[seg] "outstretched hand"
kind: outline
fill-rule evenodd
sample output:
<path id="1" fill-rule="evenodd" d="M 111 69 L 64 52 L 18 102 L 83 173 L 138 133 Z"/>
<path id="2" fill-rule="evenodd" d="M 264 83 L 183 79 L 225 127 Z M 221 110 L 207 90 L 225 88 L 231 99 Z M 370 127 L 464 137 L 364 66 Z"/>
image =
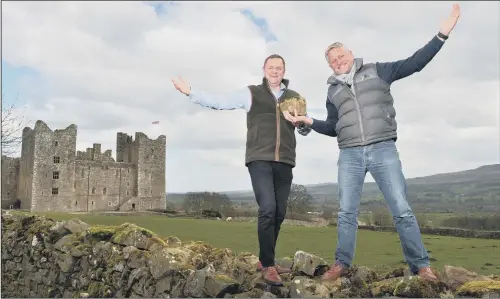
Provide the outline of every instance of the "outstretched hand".
<path id="1" fill-rule="evenodd" d="M 458 4 L 454 4 L 450 15 L 442 24 L 440 28 L 440 32 L 445 35 L 448 36 L 450 33 L 454 28 L 460 16 L 460 7 Z"/>
<path id="2" fill-rule="evenodd" d="M 306 116 L 299 116 L 297 115 L 297 111 L 295 110 L 293 114 L 287 111 L 283 112 L 285 119 L 287 119 L 289 121 L 296 127 L 301 123 L 305 123 L 307 125 L 312 125 L 312 119 Z"/>
<path id="3" fill-rule="evenodd" d="M 182 93 L 189 96 L 191 89 L 188 83 L 184 81 L 181 77 L 177 78 L 178 79 L 172 78 L 171 80 L 175 88 Z"/>

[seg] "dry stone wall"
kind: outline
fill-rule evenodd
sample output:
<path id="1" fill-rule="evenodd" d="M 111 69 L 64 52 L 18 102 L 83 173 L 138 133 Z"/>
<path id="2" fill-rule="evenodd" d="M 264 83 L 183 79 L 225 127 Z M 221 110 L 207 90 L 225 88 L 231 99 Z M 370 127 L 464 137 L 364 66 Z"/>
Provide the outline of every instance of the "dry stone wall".
<path id="1" fill-rule="evenodd" d="M 446 297 L 492 297 L 500 295 L 500 281 L 498 277 L 479 275 L 461 268 L 447 266 L 439 275 L 442 281 L 435 283 L 422 281 L 417 277 L 405 276 L 406 270 L 402 268 L 383 273 L 378 273 L 362 266 L 355 266 L 334 283 L 322 284 L 318 277 L 329 268 L 324 259 L 299 250 L 292 259 L 277 259 L 279 264 L 292 268 L 293 272 L 282 276 L 285 282 L 283 287 L 267 287 L 256 270 L 257 257 L 249 253 L 234 254 L 228 249 L 219 249 L 200 242 L 183 242 L 175 237 L 161 237 L 147 230 L 130 223 L 115 227 L 107 226 L 91 226 L 77 219 L 59 222 L 42 217 L 17 214 L 2 215 L 2 275 L 2 297 L 38 297 L 46 298 L 91 297 L 95 298 L 110 297 L 141 297 L 156 298 L 185 297 L 200 298 L 205 297 L 250 298 L 301 297 L 427 297 L 431 298 Z"/>

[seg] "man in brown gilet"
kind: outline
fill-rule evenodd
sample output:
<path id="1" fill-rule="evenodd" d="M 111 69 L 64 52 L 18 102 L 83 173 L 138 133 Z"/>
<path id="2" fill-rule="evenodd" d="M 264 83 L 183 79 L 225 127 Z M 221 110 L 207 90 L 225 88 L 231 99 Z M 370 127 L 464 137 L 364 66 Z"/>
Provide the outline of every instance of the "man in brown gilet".
<path id="1" fill-rule="evenodd" d="M 247 134 L 245 163 L 249 171 L 256 200 L 259 207 L 258 216 L 258 237 L 260 250 L 258 268 L 262 272 L 264 280 L 271 285 L 283 285 L 279 274 L 291 271 L 275 264 L 275 249 L 280 227 L 285 218 L 287 203 L 293 178 L 292 169 L 295 165 L 296 151 L 295 127 L 290 121 L 290 115 L 281 113 L 278 105 L 285 99 L 291 97 L 299 97 L 298 93 L 288 88 L 289 81 L 283 78 L 285 71 L 285 61 L 281 56 L 274 54 L 265 59 L 263 68 L 264 76 L 262 83 L 258 85 L 250 85 L 230 94 L 222 95 L 214 95 L 191 88 L 183 79 L 172 79 L 175 88 L 189 97 L 191 101 L 202 106 L 218 110 L 246 109 L 247 113 Z M 305 136 L 312 130 L 307 126 L 303 125 L 298 128 L 298 132 Z"/>

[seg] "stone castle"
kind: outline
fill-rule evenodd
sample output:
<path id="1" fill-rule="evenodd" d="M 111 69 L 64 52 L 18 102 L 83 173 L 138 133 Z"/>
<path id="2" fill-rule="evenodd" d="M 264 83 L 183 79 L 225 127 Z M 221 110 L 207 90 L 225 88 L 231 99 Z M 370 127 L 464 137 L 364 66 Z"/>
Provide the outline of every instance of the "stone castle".
<path id="1" fill-rule="evenodd" d="M 110 149 L 102 153 L 100 144 L 93 144 L 93 148 L 87 148 L 85 152 L 76 150 L 77 126 L 73 124 L 62 130 L 51 130 L 44 121 L 38 120 L 33 129 L 26 127 L 22 133 L 21 158 L 2 157 L 1 189 L 2 195 L 2 208 L 18 208 L 35 212 L 75 212 L 148 210 L 153 209 L 166 209 L 165 175 L 166 138 L 163 134 L 155 140 L 150 139 L 143 133 L 137 132 L 134 139 L 125 133 L 117 132 L 116 151 L 116 162 L 112 157 Z"/>

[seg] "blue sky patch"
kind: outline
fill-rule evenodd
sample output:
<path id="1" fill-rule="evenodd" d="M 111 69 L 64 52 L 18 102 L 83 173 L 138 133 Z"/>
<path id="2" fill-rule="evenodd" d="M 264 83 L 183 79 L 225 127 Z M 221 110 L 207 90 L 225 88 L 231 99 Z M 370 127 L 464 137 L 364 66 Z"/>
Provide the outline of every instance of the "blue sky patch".
<path id="1" fill-rule="evenodd" d="M 39 72 L 32 68 L 22 66 L 18 67 L 11 64 L 4 60 L 2 60 L 2 105 L 9 105 L 15 101 L 17 96 L 19 96 L 19 101 L 24 102 L 22 99 L 23 90 L 22 89 L 22 82 L 24 79 L 29 77 L 34 78 L 39 78 L 40 76 Z"/>
<path id="2" fill-rule="evenodd" d="M 270 30 L 267 22 L 265 18 L 260 18 L 254 15 L 254 14 L 250 9 L 245 9 L 241 11 L 242 14 L 249 19 L 260 29 L 261 33 L 267 42 L 273 42 L 278 40 L 275 34 Z"/>

